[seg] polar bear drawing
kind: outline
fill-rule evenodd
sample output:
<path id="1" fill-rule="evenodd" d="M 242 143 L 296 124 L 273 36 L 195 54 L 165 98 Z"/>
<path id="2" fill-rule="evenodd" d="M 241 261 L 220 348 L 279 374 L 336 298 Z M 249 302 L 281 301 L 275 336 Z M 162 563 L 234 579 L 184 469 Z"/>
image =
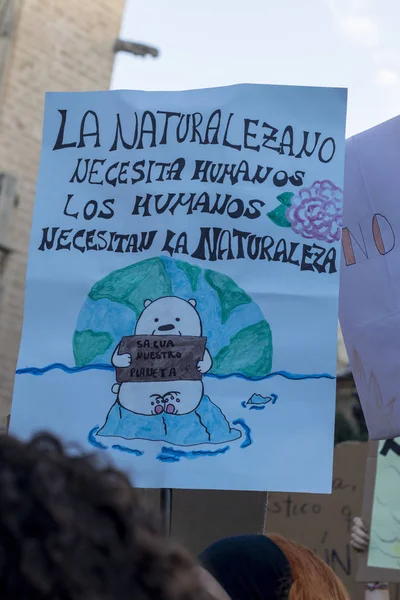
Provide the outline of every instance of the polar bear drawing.
<path id="1" fill-rule="evenodd" d="M 201 402 L 204 392 L 203 383 L 201 379 L 194 381 L 189 380 L 181 381 L 125 382 L 112 388 L 117 393 L 120 405 L 134 413 L 145 415 L 158 415 L 164 412 L 173 415 L 181 415 L 189 413 L 195 410 Z M 202 324 L 194 299 L 186 300 L 173 296 L 159 298 L 155 301 L 145 300 L 144 308 L 137 321 L 135 329 L 135 335 L 164 336 L 202 336 Z M 112 355 L 112 363 L 114 367 L 127 367 L 131 365 L 132 359 L 129 354 L 120 353 L 120 343 Z M 197 365 L 198 371 L 202 374 L 208 373 L 212 366 L 212 359 L 209 351 L 205 349 L 204 355 Z"/>

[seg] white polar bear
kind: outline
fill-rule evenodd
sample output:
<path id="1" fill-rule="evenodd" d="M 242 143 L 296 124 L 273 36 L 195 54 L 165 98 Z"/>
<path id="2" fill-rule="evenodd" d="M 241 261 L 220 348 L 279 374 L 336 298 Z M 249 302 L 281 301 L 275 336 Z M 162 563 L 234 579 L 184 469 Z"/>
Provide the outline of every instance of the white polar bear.
<path id="1" fill-rule="evenodd" d="M 202 400 L 204 389 L 202 379 L 194 381 L 127 382 L 113 387 L 113 391 L 117 393 L 119 402 L 123 407 L 135 413 L 146 415 L 156 415 L 165 412 L 169 414 L 180 415 L 194 411 Z M 144 302 L 144 309 L 138 319 L 135 328 L 135 335 L 163 335 L 202 336 L 202 325 L 200 317 L 196 309 L 196 302 L 193 298 L 187 301 L 177 297 L 171 296 L 160 298 L 154 301 L 148 300 Z M 119 354 L 120 346 L 119 343 L 112 356 L 112 364 L 116 367 L 127 367 L 131 365 L 132 357 L 128 354 Z M 197 365 L 198 371 L 203 374 L 207 373 L 212 367 L 212 357 L 206 348 L 203 358 Z"/>

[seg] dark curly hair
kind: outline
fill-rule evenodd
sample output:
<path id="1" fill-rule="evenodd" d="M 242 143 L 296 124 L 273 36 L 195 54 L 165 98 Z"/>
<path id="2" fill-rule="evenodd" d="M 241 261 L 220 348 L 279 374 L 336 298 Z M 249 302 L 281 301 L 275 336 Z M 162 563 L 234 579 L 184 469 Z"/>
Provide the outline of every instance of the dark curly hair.
<path id="1" fill-rule="evenodd" d="M 95 456 L 84 456 L 66 451 L 61 443 L 51 435 L 40 434 L 26 444 L 6 435 L 0 438 L 0 600 L 208 600 L 209 596 L 200 583 L 196 564 L 186 552 L 166 539 L 156 518 L 142 507 L 135 491 L 123 474 L 103 464 Z"/>

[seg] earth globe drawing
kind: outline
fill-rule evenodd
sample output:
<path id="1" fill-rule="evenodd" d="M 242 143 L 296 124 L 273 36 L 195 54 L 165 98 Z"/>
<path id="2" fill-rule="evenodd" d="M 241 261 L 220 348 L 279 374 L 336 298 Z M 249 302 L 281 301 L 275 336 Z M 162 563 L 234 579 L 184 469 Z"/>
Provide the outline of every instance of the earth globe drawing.
<path id="1" fill-rule="evenodd" d="M 236 378 L 244 379 L 250 382 L 263 379 L 271 372 L 273 353 L 271 329 L 261 310 L 251 297 L 228 276 L 217 271 L 201 268 L 184 261 L 165 257 L 157 257 L 141 261 L 110 273 L 93 286 L 79 314 L 73 338 L 73 350 L 76 367 L 81 368 L 92 365 L 111 365 L 113 354 L 121 339 L 134 334 L 137 321 L 143 312 L 145 303 L 162 298 L 174 297 L 194 303 L 202 325 L 202 334 L 207 340 L 207 348 L 212 358 L 212 366 L 205 378 L 222 380 Z M 117 398 L 97 435 L 128 439 L 145 439 L 169 442 L 184 446 L 206 443 L 220 444 L 240 438 L 242 433 L 230 424 L 221 410 L 208 394 L 206 381 L 205 394 L 196 411 L 178 417 L 165 413 L 148 416 L 134 413 L 121 407 Z"/>

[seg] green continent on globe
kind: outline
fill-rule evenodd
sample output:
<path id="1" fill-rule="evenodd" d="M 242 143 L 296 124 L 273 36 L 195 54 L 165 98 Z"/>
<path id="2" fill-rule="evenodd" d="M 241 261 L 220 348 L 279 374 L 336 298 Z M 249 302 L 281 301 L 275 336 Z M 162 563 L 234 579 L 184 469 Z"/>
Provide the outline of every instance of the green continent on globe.
<path id="1" fill-rule="evenodd" d="M 75 362 L 78 367 L 84 366 L 89 363 L 95 358 L 103 354 L 114 342 L 113 337 L 108 332 L 95 332 L 91 330 L 86 330 L 84 331 L 75 331 L 73 338 L 73 349 Z"/>
<path id="2" fill-rule="evenodd" d="M 119 270 L 113 272 L 94 285 L 88 296 L 93 300 L 107 299 L 127 306 L 134 310 L 137 318 L 143 310 L 143 304 L 146 299 L 154 300 L 160 297 L 172 295 L 172 285 L 163 263 L 159 258 L 152 258 L 134 264 Z"/>
<path id="3" fill-rule="evenodd" d="M 241 374 L 249 378 L 262 377 L 270 373 L 272 366 L 272 336 L 270 327 L 266 321 L 261 322 L 251 325 L 241 330 L 231 338 L 230 344 L 220 350 L 214 360 L 212 371 L 215 375 Z"/>
<path id="4" fill-rule="evenodd" d="M 240 305 L 251 303 L 252 299 L 240 288 L 235 283 L 230 277 L 214 271 L 206 270 L 205 273 L 205 279 L 216 292 L 220 301 L 221 311 L 221 320 L 222 324 L 226 323 L 232 311 Z"/>

